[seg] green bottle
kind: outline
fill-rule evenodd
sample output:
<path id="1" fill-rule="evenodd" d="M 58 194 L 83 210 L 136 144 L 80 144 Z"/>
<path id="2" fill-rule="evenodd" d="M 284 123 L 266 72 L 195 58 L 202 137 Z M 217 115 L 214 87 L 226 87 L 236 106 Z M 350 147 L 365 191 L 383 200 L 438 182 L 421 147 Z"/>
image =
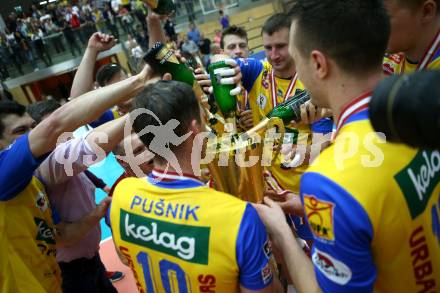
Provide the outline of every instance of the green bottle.
<path id="1" fill-rule="evenodd" d="M 171 73 L 173 80 L 182 82 L 192 86 L 193 91 L 200 104 L 206 120 L 212 128 L 218 122 L 218 118 L 222 118 L 217 114 L 215 114 L 216 110 L 210 108 L 207 97 L 198 83 L 192 71 L 188 68 L 186 64 L 180 63 L 173 51 L 167 48 L 164 44 L 157 42 L 153 47 L 148 50 L 143 59 L 146 63 L 150 65 L 154 72 L 163 75 L 166 73 Z"/>
<path id="2" fill-rule="evenodd" d="M 281 118 L 283 120 L 284 124 L 288 125 L 292 121 L 300 122 L 301 118 L 301 113 L 300 106 L 310 100 L 310 96 L 307 91 L 303 90 L 304 91 L 300 91 L 292 97 L 286 101 L 280 104 L 271 110 L 267 116 L 268 118 L 275 117 Z"/>
<path id="3" fill-rule="evenodd" d="M 167 15 L 169 16 L 173 14 L 176 10 L 175 4 L 174 4 L 173 0 L 143 0 L 154 12 L 160 15 Z"/>
<path id="4" fill-rule="evenodd" d="M 213 88 L 213 93 L 218 106 L 222 113 L 225 118 L 235 117 L 236 113 L 237 103 L 236 96 L 231 95 L 230 91 L 234 89 L 236 85 L 223 85 L 219 83 L 221 78 L 220 74 L 216 73 L 216 69 L 227 68 L 231 68 L 224 61 L 220 61 L 210 64 L 208 69 Z"/>
<path id="5" fill-rule="evenodd" d="M 162 75 L 169 72 L 172 76 L 173 80 L 180 81 L 192 86 L 194 92 L 197 98 L 200 99 L 205 95 L 197 82 L 192 71 L 184 64 L 180 63 L 178 59 L 172 50 L 168 49 L 163 43 L 157 42 L 153 47 L 149 49 L 145 55 L 144 54 L 143 60 L 151 66 L 154 72 L 158 73 Z"/>

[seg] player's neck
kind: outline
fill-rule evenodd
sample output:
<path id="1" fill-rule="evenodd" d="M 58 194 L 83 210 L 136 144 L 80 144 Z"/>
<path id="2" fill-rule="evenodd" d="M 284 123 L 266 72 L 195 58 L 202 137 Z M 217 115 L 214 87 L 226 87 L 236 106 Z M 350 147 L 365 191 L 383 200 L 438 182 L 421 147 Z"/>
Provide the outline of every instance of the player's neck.
<path id="1" fill-rule="evenodd" d="M 419 63 L 422 59 L 429 48 L 428 48 L 432 43 L 433 39 L 436 37 L 437 33 L 440 28 L 440 19 L 434 24 L 421 31 L 417 42 L 414 46 L 405 52 L 404 52 L 406 57 L 410 62 L 415 63 Z"/>
<path id="2" fill-rule="evenodd" d="M 195 177 L 199 177 L 194 174 L 194 171 L 191 164 L 191 161 L 185 158 L 188 158 L 188 156 L 184 158 L 179 157 L 177 158 L 179 164 L 180 170 L 176 170 L 171 164 L 167 164 L 167 162 L 160 161 L 154 161 L 154 169 L 159 170 L 165 171 L 171 173 L 183 174 L 190 175 Z M 191 157 L 190 154 L 189 157 Z"/>
<path id="3" fill-rule="evenodd" d="M 279 78 L 286 79 L 292 79 L 296 72 L 296 69 L 294 65 L 286 69 L 280 70 L 278 70 L 274 69 L 274 76 Z"/>
<path id="4" fill-rule="evenodd" d="M 347 76 L 338 80 L 333 83 L 331 94 L 331 98 L 328 99 L 329 105 L 333 112 L 335 121 L 338 121 L 342 111 L 346 105 L 363 94 L 373 90 L 377 85 L 383 77 L 380 71 L 368 74 L 361 77 L 355 77 Z"/>

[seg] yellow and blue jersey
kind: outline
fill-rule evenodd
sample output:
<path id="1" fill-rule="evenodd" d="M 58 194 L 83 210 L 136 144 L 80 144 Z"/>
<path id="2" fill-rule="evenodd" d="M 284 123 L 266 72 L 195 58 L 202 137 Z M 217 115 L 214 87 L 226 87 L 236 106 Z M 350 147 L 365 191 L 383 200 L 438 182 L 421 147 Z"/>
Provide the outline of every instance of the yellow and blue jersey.
<path id="1" fill-rule="evenodd" d="M 239 292 L 240 285 L 251 290 L 259 290 L 268 286 L 272 280 L 272 273 L 269 263 L 271 252 L 265 229 L 255 210 L 250 204 L 230 195 L 213 190 L 194 178 L 160 173 L 156 170 L 146 178 L 128 178 L 121 181 L 115 189 L 110 210 L 110 219 L 114 240 L 118 248 L 127 259 L 136 279 L 139 292 Z"/>
<path id="2" fill-rule="evenodd" d="M 412 63 L 407 59 L 403 53 L 397 54 L 386 54 L 383 60 L 383 69 L 384 73 L 388 75 L 397 74 L 408 74 L 414 72 L 418 70 L 436 70 L 440 69 L 440 29 L 431 43 L 428 47 L 424 55 L 419 63 Z"/>
<path id="3" fill-rule="evenodd" d="M 2 254 L 0 261 L 0 292 L 61 292 L 61 274 L 55 258 L 56 254 L 54 224 L 51 208 L 43 185 L 33 174 L 44 158 L 35 159 L 30 150 L 28 136 L 24 135 L 19 138 L 7 149 L 0 152 L 0 167 L 2 171 L 0 175 L 0 248 Z"/>
<path id="4" fill-rule="evenodd" d="M 283 102 L 298 90 L 303 90 L 304 87 L 300 80 L 284 79 L 272 75 L 272 67 L 269 62 L 252 59 L 237 59 L 239 65 L 243 76 L 242 81 L 244 87 L 248 93 L 248 102 L 253 115 L 254 125 L 261 121 L 275 106 Z M 289 163 L 294 158 L 285 158 L 281 153 L 271 167 L 264 174 L 267 184 L 275 191 L 279 193 L 290 191 L 299 195 L 299 183 L 301 175 L 304 173 L 308 166 L 307 162 L 300 162 L 300 166 L 290 166 Z M 303 126 L 299 129 L 298 140 L 298 145 L 310 145 L 312 138 L 312 132 L 317 133 L 328 133 L 332 131 L 333 122 L 329 119 L 323 119 L 309 126 Z M 296 216 L 288 216 L 288 222 L 293 224 L 299 237 L 306 240 L 314 238 L 302 219 Z M 288 138 L 293 134 L 287 129 L 284 142 L 289 144 L 292 141 Z M 276 83 L 276 90 L 271 88 L 271 78 L 274 78 Z M 271 94 L 276 91 L 276 98 Z"/>
<path id="5" fill-rule="evenodd" d="M 273 108 L 292 96 L 298 90 L 303 90 L 304 87 L 300 80 L 294 77 L 289 79 L 284 79 L 273 76 L 272 65 L 267 61 L 261 61 L 253 59 L 236 59 L 239 65 L 243 76 L 242 81 L 244 87 L 248 92 L 248 102 L 252 111 L 254 123 L 255 125 L 261 121 Z M 266 173 L 266 178 L 270 186 L 278 192 L 285 190 L 289 190 L 297 194 L 299 191 L 299 179 L 308 166 L 307 162 L 302 162 L 299 166 L 291 167 L 288 164 L 292 158 L 285 158 L 281 154 L 276 160 L 270 171 Z M 332 131 L 332 123 L 330 119 L 325 119 L 314 125 L 303 126 L 299 129 L 298 144 L 303 145 L 310 145 L 312 139 L 311 135 L 312 131 L 316 133 L 328 133 Z M 292 133 L 286 133 L 285 142 L 288 142 Z M 272 77 L 275 82 L 270 82 Z M 276 89 L 272 88 L 276 83 Z"/>
<path id="6" fill-rule="evenodd" d="M 374 131 L 368 118 L 368 99 L 362 108 L 351 115 L 346 116 L 337 133 L 334 143 L 324 151 L 301 178 L 301 196 L 307 220 L 315 239 L 312 252 L 312 258 L 318 283 L 324 292 L 440 292 L 440 152 L 431 150 L 416 150 L 400 144 L 385 143 Z"/>

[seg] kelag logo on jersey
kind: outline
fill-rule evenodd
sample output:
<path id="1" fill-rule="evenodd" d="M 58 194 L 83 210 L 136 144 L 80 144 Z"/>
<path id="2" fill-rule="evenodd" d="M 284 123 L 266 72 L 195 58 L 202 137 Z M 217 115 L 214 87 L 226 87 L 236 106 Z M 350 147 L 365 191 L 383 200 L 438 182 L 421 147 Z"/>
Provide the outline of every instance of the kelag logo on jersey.
<path id="1" fill-rule="evenodd" d="M 162 252 L 189 262 L 203 264 L 208 264 L 208 258 L 210 227 L 200 227 L 170 223 L 146 217 L 141 216 L 127 212 L 121 209 L 120 214 L 120 233 L 122 240 L 158 251 Z"/>
<path id="2" fill-rule="evenodd" d="M 440 152 L 434 151 L 420 150 L 408 166 L 395 175 L 395 179 L 399 185 L 401 190 L 405 197 L 412 219 L 414 219 L 424 211 L 433 192 L 435 187 L 440 183 Z"/>
<path id="3" fill-rule="evenodd" d="M 304 205 L 306 213 L 307 218 L 313 233 L 318 238 L 330 241 L 334 241 L 333 215 L 333 211 L 335 204 L 330 202 L 319 200 L 312 195 L 308 195 L 304 194 Z"/>
<path id="4" fill-rule="evenodd" d="M 47 224 L 45 220 L 36 217 L 35 216 L 34 221 L 38 229 L 36 239 L 37 240 L 43 241 L 48 244 L 55 244 L 55 235 L 53 229 Z"/>

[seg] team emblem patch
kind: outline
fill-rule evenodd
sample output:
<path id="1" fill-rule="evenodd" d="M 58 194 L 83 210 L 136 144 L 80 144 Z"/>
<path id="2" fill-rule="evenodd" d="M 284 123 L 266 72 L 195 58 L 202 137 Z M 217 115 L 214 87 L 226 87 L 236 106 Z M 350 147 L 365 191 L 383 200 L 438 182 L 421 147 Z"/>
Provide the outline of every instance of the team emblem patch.
<path id="1" fill-rule="evenodd" d="M 269 240 L 268 240 L 264 243 L 263 248 L 263 250 L 266 257 L 267 258 L 269 259 L 271 257 L 272 253 L 272 249 L 271 244 Z"/>
<path id="2" fill-rule="evenodd" d="M 39 192 L 36 199 L 36 207 L 37 207 L 43 212 L 45 212 L 47 210 L 48 206 L 48 202 L 46 198 L 44 193 L 43 192 Z"/>
<path id="3" fill-rule="evenodd" d="M 348 266 L 344 263 L 336 259 L 330 255 L 319 250 L 315 248 L 312 256 L 312 260 L 313 264 L 317 267 L 319 271 L 323 274 L 329 279 L 337 284 L 341 285 L 345 285 L 351 280 L 352 276 L 352 272 Z"/>
<path id="4" fill-rule="evenodd" d="M 395 68 L 394 64 L 393 64 L 389 62 L 384 62 L 382 66 L 383 66 L 383 72 L 388 75 L 393 75 L 395 72 Z"/>
<path id="5" fill-rule="evenodd" d="M 260 94 L 257 98 L 257 103 L 261 109 L 264 109 L 267 103 L 267 97 L 261 93 Z"/>
<path id="6" fill-rule="evenodd" d="M 334 241 L 335 238 L 334 233 L 334 228 L 333 213 L 335 205 L 334 203 L 321 200 L 318 200 L 315 196 L 311 195 L 304 195 L 304 204 L 306 215 L 312 231 L 315 236 L 321 239 L 329 241 Z"/>
<path id="7" fill-rule="evenodd" d="M 385 57 L 392 60 L 393 61 L 397 63 L 398 63 L 402 62 L 403 58 L 404 58 L 403 55 L 399 54 L 386 54 Z"/>
<path id="8" fill-rule="evenodd" d="M 268 284 L 272 278 L 272 272 L 269 261 L 264 268 L 261 270 L 262 279 L 264 284 Z"/>

